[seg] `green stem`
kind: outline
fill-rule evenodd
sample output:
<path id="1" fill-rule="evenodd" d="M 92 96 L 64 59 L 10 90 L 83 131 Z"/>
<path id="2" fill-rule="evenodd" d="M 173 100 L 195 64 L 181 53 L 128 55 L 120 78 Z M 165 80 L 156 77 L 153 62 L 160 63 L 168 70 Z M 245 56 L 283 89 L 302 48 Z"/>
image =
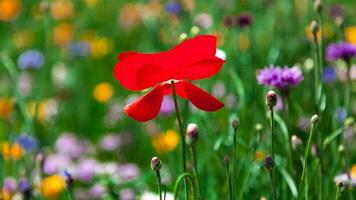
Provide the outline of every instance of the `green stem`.
<path id="1" fill-rule="evenodd" d="M 314 96 L 314 102 L 317 113 L 319 114 L 319 105 L 321 93 L 320 76 L 321 72 L 320 71 L 320 53 L 318 40 L 317 33 L 313 33 L 313 37 L 315 49 L 315 54 L 314 77 Z"/>
<path id="2" fill-rule="evenodd" d="M 183 124 L 180 115 L 178 103 L 176 91 L 174 83 L 174 80 L 171 81 L 172 92 L 174 100 L 175 110 L 176 116 L 180 130 L 181 140 L 182 145 L 182 149 L 183 167 L 183 172 L 185 173 L 187 172 L 186 163 L 186 151 L 185 137 L 183 129 Z M 186 188 L 186 199 L 188 200 L 189 198 L 188 191 L 188 187 L 184 187 Z"/>
<path id="3" fill-rule="evenodd" d="M 14 94 L 16 98 L 16 101 L 19 107 L 21 113 L 24 119 L 25 131 L 30 133 L 33 127 L 33 126 L 31 117 L 29 115 L 26 110 L 25 101 L 18 90 L 17 86 L 14 91 Z M 1 54 L 1 61 L 8 72 L 11 78 L 15 85 L 17 84 L 18 78 L 18 73 L 16 69 L 16 67 L 13 61 L 5 54 Z"/>
<path id="4" fill-rule="evenodd" d="M 273 106 L 270 106 L 269 108 L 270 114 L 270 118 L 271 134 L 271 138 L 272 148 L 271 152 L 273 160 L 275 161 L 275 130 L 274 113 Z M 274 173 L 274 168 L 273 168 L 269 171 L 271 178 L 272 196 L 274 200 L 276 196 L 275 184 Z"/>
<path id="5" fill-rule="evenodd" d="M 344 106 L 348 114 L 351 111 L 350 106 L 351 87 L 352 86 L 351 77 L 351 64 L 350 60 L 346 60 L 347 68 L 346 74 L 346 78 L 345 93 Z"/>
<path id="6" fill-rule="evenodd" d="M 158 191 L 160 199 L 161 200 L 162 200 L 162 191 L 161 178 L 160 171 L 159 170 L 155 170 L 156 172 L 157 179 Z"/>
<path id="7" fill-rule="evenodd" d="M 336 196 L 335 195 L 335 200 L 338 200 L 340 195 L 340 187 L 337 187 Z"/>
<path id="8" fill-rule="evenodd" d="M 228 192 L 229 200 L 233 200 L 232 187 L 232 183 L 231 176 L 229 170 L 229 165 L 230 164 L 226 163 L 225 168 L 226 168 L 226 172 L 228 187 Z"/>
<path id="9" fill-rule="evenodd" d="M 197 199 L 200 200 L 201 198 L 200 186 L 198 173 L 197 166 L 196 155 L 194 146 L 191 146 L 189 149 L 190 151 L 193 164 L 193 173 L 195 181 L 195 184 L 197 188 L 196 187 L 197 191 Z"/>
<path id="10" fill-rule="evenodd" d="M 196 196 L 194 186 L 194 180 L 191 174 L 189 173 L 184 173 L 180 175 L 177 180 L 175 184 L 173 193 L 174 195 L 174 200 L 177 200 L 179 195 L 179 187 L 182 181 L 183 181 L 187 179 L 186 183 L 190 183 L 191 185 L 191 187 L 190 187 L 194 195 L 194 197 Z"/>
<path id="11" fill-rule="evenodd" d="M 307 161 L 307 157 L 309 154 L 311 142 L 313 134 L 315 130 L 315 125 L 316 124 L 312 123 L 311 130 L 309 136 L 309 137 L 306 149 L 304 155 L 303 166 L 302 170 L 302 174 L 300 183 L 298 191 L 298 200 L 301 198 L 301 194 L 303 190 L 305 176 L 306 170 Z M 322 184 L 321 182 L 320 184 Z"/>
<path id="12" fill-rule="evenodd" d="M 232 196 L 235 200 L 236 198 L 236 193 L 235 189 L 237 186 L 237 154 L 237 138 L 238 134 L 237 132 L 237 128 L 238 127 L 234 128 L 233 143 L 234 141 L 233 150 L 233 157 L 232 155 L 233 162 L 232 181 Z"/>
<path id="13" fill-rule="evenodd" d="M 269 171 L 271 182 L 272 197 L 272 200 L 275 200 L 276 198 L 276 191 L 275 186 L 274 173 L 274 169 L 273 169 L 269 170 Z"/>

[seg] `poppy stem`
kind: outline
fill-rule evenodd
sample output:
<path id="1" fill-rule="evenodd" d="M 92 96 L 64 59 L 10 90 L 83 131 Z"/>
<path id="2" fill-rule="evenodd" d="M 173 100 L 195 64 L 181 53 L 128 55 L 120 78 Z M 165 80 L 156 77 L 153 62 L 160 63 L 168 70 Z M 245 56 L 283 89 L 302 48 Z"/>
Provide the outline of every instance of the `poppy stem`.
<path id="1" fill-rule="evenodd" d="M 182 145 L 182 149 L 183 165 L 183 170 L 185 174 L 187 172 L 186 163 L 186 151 L 185 137 L 184 133 L 182 120 L 180 116 L 179 108 L 178 103 L 176 91 L 173 79 L 171 82 L 172 92 L 174 100 L 175 110 L 176 116 L 180 130 L 181 141 Z M 185 181 L 186 189 L 186 199 L 189 199 L 188 190 L 188 188 L 186 183 Z"/>

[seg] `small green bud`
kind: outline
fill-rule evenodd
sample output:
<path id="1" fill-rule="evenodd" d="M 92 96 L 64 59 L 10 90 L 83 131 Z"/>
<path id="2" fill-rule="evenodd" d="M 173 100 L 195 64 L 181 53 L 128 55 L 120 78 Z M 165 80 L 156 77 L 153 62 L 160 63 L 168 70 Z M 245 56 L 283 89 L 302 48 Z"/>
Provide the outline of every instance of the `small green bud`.
<path id="1" fill-rule="evenodd" d="M 316 113 L 315 115 L 313 115 L 311 119 L 311 123 L 315 125 L 315 124 L 319 122 L 319 117 Z"/>

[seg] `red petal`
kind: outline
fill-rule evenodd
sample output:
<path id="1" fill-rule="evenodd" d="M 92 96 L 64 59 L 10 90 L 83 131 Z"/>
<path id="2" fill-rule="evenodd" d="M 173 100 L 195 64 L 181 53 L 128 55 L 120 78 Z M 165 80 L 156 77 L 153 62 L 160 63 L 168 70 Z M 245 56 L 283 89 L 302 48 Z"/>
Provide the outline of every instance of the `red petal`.
<path id="1" fill-rule="evenodd" d="M 152 89 L 152 90 L 133 102 L 125 106 L 124 110 L 129 116 L 138 121 L 143 122 L 150 120 L 156 117 L 158 114 L 160 110 L 161 105 L 163 96 L 163 87 L 161 86 L 157 86 Z"/>
<path id="2" fill-rule="evenodd" d="M 188 99 L 188 96 L 183 85 L 183 81 L 179 81 L 174 83 L 175 84 L 175 88 L 177 95 L 185 99 Z M 163 85 L 164 89 L 164 95 L 168 95 L 172 94 L 172 87 L 170 83 L 166 83 Z"/>
<path id="3" fill-rule="evenodd" d="M 151 87 L 159 83 L 172 79 L 198 79 L 210 77 L 219 71 L 224 61 L 215 56 L 216 50 L 216 37 L 209 35 L 202 35 L 186 40 L 169 51 L 158 53 L 148 54 L 133 52 L 127 52 L 119 55 L 119 62 L 115 65 L 114 72 L 115 78 L 126 88 L 130 90 L 140 90 Z"/>
<path id="4" fill-rule="evenodd" d="M 205 111 L 209 111 L 210 112 L 218 110 L 224 106 L 224 104 L 217 99 L 198 87 L 187 81 L 181 81 L 181 82 L 188 97 L 188 98 L 192 103 L 194 105 L 200 109 Z"/>

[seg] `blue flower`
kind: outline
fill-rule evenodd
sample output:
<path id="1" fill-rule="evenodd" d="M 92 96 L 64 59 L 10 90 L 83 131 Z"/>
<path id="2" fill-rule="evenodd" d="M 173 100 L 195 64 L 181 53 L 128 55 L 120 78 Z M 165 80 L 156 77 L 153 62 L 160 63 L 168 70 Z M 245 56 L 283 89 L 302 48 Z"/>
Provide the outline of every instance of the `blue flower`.
<path id="1" fill-rule="evenodd" d="M 36 149 L 38 144 L 37 140 L 33 137 L 29 135 L 25 134 L 23 134 L 19 136 L 17 140 L 18 140 L 18 143 L 26 150 L 24 151 L 31 152 Z"/>
<path id="2" fill-rule="evenodd" d="M 41 68 L 44 64 L 44 58 L 43 54 L 39 51 L 35 49 L 31 49 L 22 53 L 18 58 L 17 62 L 18 66 L 22 69 L 27 69 L 31 68 L 36 69 Z"/>
<path id="3" fill-rule="evenodd" d="M 174 0 L 170 0 L 165 6 L 165 9 L 167 13 L 172 15 L 176 15 L 180 14 L 181 10 L 181 7 L 179 3 Z"/>
<path id="4" fill-rule="evenodd" d="M 329 83 L 331 83 L 335 81 L 336 77 L 336 72 L 334 68 L 335 67 L 325 67 L 327 68 L 323 68 L 322 74 L 322 78 L 324 82 Z"/>
<path id="5" fill-rule="evenodd" d="M 88 55 L 90 51 L 90 48 L 88 43 L 86 42 L 75 42 L 70 45 L 68 50 L 70 55 L 74 57 L 84 57 Z"/>
<path id="6" fill-rule="evenodd" d="M 347 116 L 347 112 L 345 108 L 343 107 L 338 107 L 336 111 L 336 121 L 340 123 L 343 123 Z"/>

